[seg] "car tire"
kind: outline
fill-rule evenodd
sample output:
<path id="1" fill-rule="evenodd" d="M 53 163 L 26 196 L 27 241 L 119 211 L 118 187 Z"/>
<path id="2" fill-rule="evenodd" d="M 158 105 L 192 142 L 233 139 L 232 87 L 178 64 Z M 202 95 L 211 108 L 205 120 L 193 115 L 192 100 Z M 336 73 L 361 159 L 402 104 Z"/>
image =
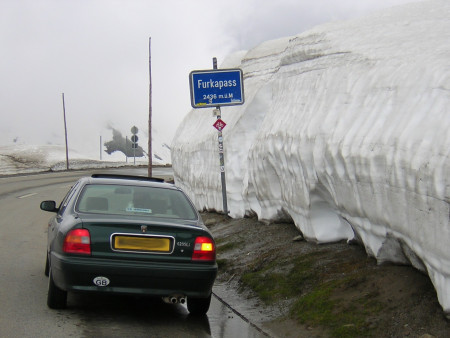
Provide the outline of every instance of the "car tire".
<path id="1" fill-rule="evenodd" d="M 211 300 L 211 294 L 206 298 L 188 298 L 187 301 L 187 308 L 191 315 L 203 315 L 207 313 L 209 309 Z"/>
<path id="2" fill-rule="evenodd" d="M 48 291 L 47 300 L 47 304 L 49 308 L 54 309 L 62 309 L 66 307 L 67 301 L 67 291 L 62 290 L 55 285 L 52 274 L 51 270 L 50 268 L 49 274 Z"/>
<path id="3" fill-rule="evenodd" d="M 45 276 L 47 276 L 48 278 L 49 274 L 49 262 L 48 255 L 47 253 L 46 257 L 45 272 L 44 270 Z"/>

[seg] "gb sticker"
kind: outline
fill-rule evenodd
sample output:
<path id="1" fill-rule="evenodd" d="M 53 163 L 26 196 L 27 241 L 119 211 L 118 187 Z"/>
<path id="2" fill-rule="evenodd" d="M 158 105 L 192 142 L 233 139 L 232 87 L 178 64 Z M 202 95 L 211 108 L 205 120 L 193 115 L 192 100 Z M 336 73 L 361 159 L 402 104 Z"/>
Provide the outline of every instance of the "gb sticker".
<path id="1" fill-rule="evenodd" d="M 97 286 L 101 287 L 105 287 L 105 286 L 109 285 L 110 281 L 109 279 L 105 277 L 100 276 L 95 278 L 94 277 L 93 283 Z"/>

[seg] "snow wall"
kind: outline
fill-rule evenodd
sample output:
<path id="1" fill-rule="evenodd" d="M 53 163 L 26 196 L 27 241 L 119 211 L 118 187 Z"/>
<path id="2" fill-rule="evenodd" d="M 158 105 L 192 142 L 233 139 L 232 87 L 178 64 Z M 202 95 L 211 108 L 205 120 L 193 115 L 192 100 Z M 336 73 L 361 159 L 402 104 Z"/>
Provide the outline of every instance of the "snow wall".
<path id="1" fill-rule="evenodd" d="M 227 124 L 223 132 L 226 178 L 229 213 L 234 218 L 255 214 L 262 222 L 291 219 L 307 240 L 320 243 L 344 240 L 358 240 L 365 246 L 366 252 L 380 263 L 387 261 L 412 265 L 430 275 L 444 311 L 450 315 L 450 229 L 449 225 L 450 119 L 450 5 L 448 1 L 432 0 L 393 8 L 362 19 L 326 24 L 296 36 L 266 42 L 249 51 L 234 53 L 219 68 L 242 68 L 244 75 L 245 105 L 222 108 L 222 118 Z M 192 109 L 179 127 L 172 144 L 172 161 L 176 183 L 190 195 L 199 210 L 223 211 L 217 133 L 213 126 L 212 109 Z"/>

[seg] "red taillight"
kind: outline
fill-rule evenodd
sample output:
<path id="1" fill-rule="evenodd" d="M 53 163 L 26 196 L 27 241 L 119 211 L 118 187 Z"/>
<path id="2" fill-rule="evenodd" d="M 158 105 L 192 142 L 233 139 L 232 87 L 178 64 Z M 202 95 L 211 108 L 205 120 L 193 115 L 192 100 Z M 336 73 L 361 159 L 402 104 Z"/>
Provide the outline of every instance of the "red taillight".
<path id="1" fill-rule="evenodd" d="M 195 241 L 193 254 L 192 256 L 192 260 L 195 261 L 215 261 L 215 245 L 214 240 L 208 237 L 197 237 Z"/>
<path id="2" fill-rule="evenodd" d="M 91 255 L 90 238 L 90 232 L 86 229 L 75 229 L 70 231 L 69 231 L 65 238 L 63 246 L 63 252 L 67 253 L 84 254 Z"/>

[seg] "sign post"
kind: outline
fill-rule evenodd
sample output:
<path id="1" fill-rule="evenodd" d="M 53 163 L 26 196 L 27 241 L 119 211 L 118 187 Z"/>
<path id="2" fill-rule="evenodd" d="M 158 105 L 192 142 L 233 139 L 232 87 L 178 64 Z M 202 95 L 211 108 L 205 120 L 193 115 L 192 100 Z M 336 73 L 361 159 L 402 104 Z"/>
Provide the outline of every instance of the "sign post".
<path id="1" fill-rule="evenodd" d="M 62 93 L 63 109 L 64 119 L 65 137 L 66 158 L 66 169 L 69 170 L 69 164 L 68 147 L 67 128 L 66 119 L 65 102 L 64 97 L 64 93 Z"/>
<path id="2" fill-rule="evenodd" d="M 138 132 L 138 128 L 135 126 L 134 125 L 131 129 L 132 136 L 131 137 L 132 147 L 133 151 L 134 163 L 135 166 L 136 162 L 136 157 L 135 152 L 136 154 L 136 150 L 138 147 L 138 136 L 136 135 Z"/>
<path id="3" fill-rule="evenodd" d="M 213 70 L 191 71 L 190 76 L 191 104 L 193 108 L 202 108 L 215 107 L 212 113 L 217 117 L 216 121 L 213 125 L 218 131 L 218 142 L 223 202 L 223 213 L 228 214 L 225 171 L 224 151 L 222 130 L 227 125 L 221 118 L 221 106 L 240 105 L 244 103 L 243 76 L 241 69 L 229 69 L 217 70 L 217 60 L 214 56 L 213 61 Z"/>

